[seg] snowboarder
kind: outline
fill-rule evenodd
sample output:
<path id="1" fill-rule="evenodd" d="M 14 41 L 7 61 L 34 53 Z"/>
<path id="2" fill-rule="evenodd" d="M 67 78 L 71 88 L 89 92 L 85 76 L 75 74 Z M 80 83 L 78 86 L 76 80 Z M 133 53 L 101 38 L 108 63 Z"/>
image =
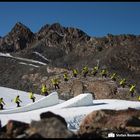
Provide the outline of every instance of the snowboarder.
<path id="1" fill-rule="evenodd" d="M 88 73 L 88 68 L 89 67 L 85 66 L 82 71 L 84 77 L 85 79 Z"/>
<path id="2" fill-rule="evenodd" d="M 132 98 L 134 95 L 136 85 L 131 85 L 129 91 L 129 92 L 131 95 Z"/>
<path id="3" fill-rule="evenodd" d="M 138 96 L 138 101 L 140 101 L 140 96 Z"/>
<path id="4" fill-rule="evenodd" d="M 98 66 L 95 66 L 92 71 L 91 74 L 95 76 L 96 76 L 97 73 L 99 68 Z"/>
<path id="5" fill-rule="evenodd" d="M 73 75 L 76 79 L 78 73 L 77 69 L 73 69 Z"/>
<path id="6" fill-rule="evenodd" d="M 116 81 L 117 77 L 117 75 L 118 74 L 114 73 L 111 75 L 111 79 L 114 81 Z"/>
<path id="7" fill-rule="evenodd" d="M 42 94 L 46 96 L 48 95 L 48 90 L 45 84 L 42 84 L 41 93 Z"/>
<path id="8" fill-rule="evenodd" d="M 4 100 L 3 102 L 3 98 L 0 98 L 0 110 L 3 110 L 3 105 L 5 105 Z"/>
<path id="9" fill-rule="evenodd" d="M 107 70 L 106 69 L 102 69 L 101 72 L 102 79 L 104 76 L 106 79 L 107 75 Z"/>
<path id="10" fill-rule="evenodd" d="M 55 79 L 51 79 L 51 81 L 55 89 L 56 91 L 56 89 L 60 89 L 59 84 L 58 78 L 53 78 Z"/>
<path id="11" fill-rule="evenodd" d="M 68 76 L 66 72 L 63 76 L 64 77 L 64 81 L 68 81 Z"/>
<path id="12" fill-rule="evenodd" d="M 122 79 L 121 79 L 120 83 L 119 83 L 121 87 L 123 87 L 124 88 L 126 84 L 126 79 L 124 78 Z"/>
<path id="13" fill-rule="evenodd" d="M 29 97 L 34 103 L 36 98 L 32 92 L 29 92 Z"/>
<path id="14" fill-rule="evenodd" d="M 14 100 L 14 101 L 17 105 L 17 107 L 20 107 L 20 102 L 22 102 L 19 97 L 19 95 L 17 95 L 15 99 Z"/>

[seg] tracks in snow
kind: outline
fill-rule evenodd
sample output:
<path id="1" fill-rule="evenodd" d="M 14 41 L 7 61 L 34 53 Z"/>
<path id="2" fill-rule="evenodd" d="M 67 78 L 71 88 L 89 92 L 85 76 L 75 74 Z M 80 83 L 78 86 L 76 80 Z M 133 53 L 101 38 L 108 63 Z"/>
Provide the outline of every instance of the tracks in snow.
<path id="1" fill-rule="evenodd" d="M 38 68 L 38 67 L 47 65 L 47 63 L 45 63 L 31 59 L 23 58 L 19 57 L 15 57 L 8 53 L 0 53 L 0 57 L 4 57 L 14 59 L 18 61 L 18 64 L 30 66 Z M 35 54 L 36 54 L 42 58 L 48 61 L 49 62 L 51 61 L 40 54 L 41 53 L 35 52 Z"/>

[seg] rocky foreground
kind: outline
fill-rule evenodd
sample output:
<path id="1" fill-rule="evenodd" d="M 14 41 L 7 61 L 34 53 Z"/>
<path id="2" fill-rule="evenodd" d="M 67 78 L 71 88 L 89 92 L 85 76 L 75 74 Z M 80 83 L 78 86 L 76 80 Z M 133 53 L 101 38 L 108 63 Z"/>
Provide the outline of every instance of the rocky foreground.
<path id="1" fill-rule="evenodd" d="M 40 116 L 40 120 L 38 121 L 33 121 L 29 124 L 12 120 L 9 121 L 6 126 L 0 128 L 0 138 L 107 138 L 109 133 L 114 132 L 112 133 L 119 134 L 140 134 L 140 112 L 137 110 L 129 108 L 128 110 L 114 111 L 116 110 L 106 110 L 94 111 L 87 115 L 81 122 L 79 130 L 78 130 L 74 132 L 68 129 L 67 126 L 65 119 L 58 115 L 54 114 L 50 112 L 42 113 Z"/>

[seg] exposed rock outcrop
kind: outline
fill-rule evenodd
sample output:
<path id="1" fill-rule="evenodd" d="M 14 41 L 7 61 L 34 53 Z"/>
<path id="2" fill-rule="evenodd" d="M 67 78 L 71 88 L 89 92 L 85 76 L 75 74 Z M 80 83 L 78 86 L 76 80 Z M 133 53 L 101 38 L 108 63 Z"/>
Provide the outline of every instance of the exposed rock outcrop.
<path id="1" fill-rule="evenodd" d="M 17 22 L 10 32 L 7 35 L 0 39 L 0 51 L 3 52 L 13 52 L 22 50 L 30 46 L 30 43 L 33 42 L 34 38 L 34 34 L 32 33 L 30 29 L 23 24 L 19 22 Z"/>
<path id="2" fill-rule="evenodd" d="M 43 118 L 39 121 L 32 121 L 30 127 L 30 129 L 26 132 L 30 138 L 30 135 L 33 135 L 38 134 L 42 136 L 40 137 L 47 138 L 73 138 L 77 136 L 74 133 L 67 129 L 67 125 L 64 119 L 58 115 L 56 115 L 50 112 L 45 113 L 41 114 L 41 118 Z"/>
<path id="3" fill-rule="evenodd" d="M 136 134 L 140 133 L 140 120 L 139 118 L 140 114 L 139 110 L 131 109 L 127 109 L 129 110 L 121 110 L 117 111 L 113 110 L 103 110 L 95 111 L 86 116 L 84 120 L 82 122 L 80 126 L 80 128 L 78 132 L 79 136 L 83 138 L 86 137 L 86 138 L 103 137 L 107 138 L 109 133 L 113 132 L 114 133 L 132 134 L 132 133 Z"/>

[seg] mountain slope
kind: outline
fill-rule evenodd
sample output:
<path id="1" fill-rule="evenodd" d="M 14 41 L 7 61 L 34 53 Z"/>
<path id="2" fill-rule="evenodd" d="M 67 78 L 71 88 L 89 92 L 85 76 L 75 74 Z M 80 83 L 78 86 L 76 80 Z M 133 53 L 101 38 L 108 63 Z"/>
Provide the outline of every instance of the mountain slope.
<path id="1" fill-rule="evenodd" d="M 4 37 L 0 38 L 0 52 L 10 52 L 11 55 L 16 58 L 24 58 L 39 61 L 47 65 L 39 65 L 35 63 L 21 60 L 13 59 L 2 56 L 0 56 L 0 75 L 1 73 L 0 85 L 10 87 L 27 91 L 30 89 L 38 93 L 40 92 L 41 84 L 44 82 L 52 89 L 50 81 L 51 78 L 56 75 L 61 77 L 61 80 L 63 81 L 63 72 L 68 70 L 69 75 L 72 68 L 76 68 L 81 72 L 82 67 L 86 65 L 89 66 L 90 69 L 99 63 L 100 68 L 106 67 L 109 71 L 110 74 L 116 72 L 119 76 L 119 80 L 122 78 L 126 78 L 128 84 L 136 84 L 137 96 L 140 91 L 140 64 L 139 60 L 140 52 L 140 36 L 130 35 L 131 34 L 113 35 L 109 34 L 106 36 L 98 38 L 99 37 L 91 37 L 82 31 L 82 30 L 70 27 L 64 27 L 58 23 L 55 23 L 51 25 L 47 24 L 40 29 L 37 33 L 32 33 L 29 28 L 21 23 L 17 23 L 13 28 L 9 34 Z M 57 71 L 52 72 L 48 72 L 49 67 L 53 71 L 54 68 Z M 19 46 L 14 42 L 19 38 Z M 73 92 L 67 92 L 70 94 L 69 97 L 73 96 Z M 79 80 L 83 82 L 82 76 L 79 76 Z M 65 87 L 65 85 L 62 81 L 62 88 Z M 71 80 L 70 82 L 71 84 L 75 81 Z M 66 90 L 63 88 L 63 92 Z M 63 71 L 60 73 L 61 69 Z M 95 79 L 99 76 L 98 75 Z M 89 83 L 89 77 L 88 81 Z"/>

